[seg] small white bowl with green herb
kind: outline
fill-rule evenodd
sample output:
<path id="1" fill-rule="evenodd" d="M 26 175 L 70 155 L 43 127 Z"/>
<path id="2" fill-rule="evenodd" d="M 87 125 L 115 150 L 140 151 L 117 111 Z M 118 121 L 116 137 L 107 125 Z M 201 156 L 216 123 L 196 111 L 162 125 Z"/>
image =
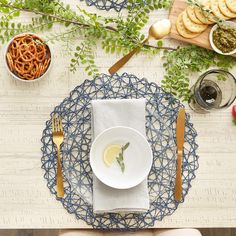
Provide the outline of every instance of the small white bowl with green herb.
<path id="1" fill-rule="evenodd" d="M 232 21 L 223 21 L 225 22 L 219 23 L 214 25 L 211 30 L 209 36 L 210 44 L 214 51 L 220 54 L 225 55 L 232 55 L 236 53 L 236 23 Z"/>
<path id="2" fill-rule="evenodd" d="M 134 187 L 141 183 L 148 175 L 151 169 L 153 161 L 153 156 L 151 148 L 145 136 L 144 136 L 136 130 L 128 127 L 118 126 L 106 130 L 96 137 L 91 147 L 90 154 L 90 164 L 95 175 L 100 181 L 109 186 L 118 189 L 126 189 Z M 109 151 L 114 155 L 113 157 L 109 156 L 109 160 L 106 159 L 106 156 Z"/>

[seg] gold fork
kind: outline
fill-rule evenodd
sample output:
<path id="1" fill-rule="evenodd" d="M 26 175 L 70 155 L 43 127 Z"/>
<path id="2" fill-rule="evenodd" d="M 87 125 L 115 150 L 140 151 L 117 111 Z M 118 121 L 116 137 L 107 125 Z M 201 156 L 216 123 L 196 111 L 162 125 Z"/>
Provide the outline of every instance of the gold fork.
<path id="1" fill-rule="evenodd" d="M 60 147 L 63 141 L 64 136 L 62 124 L 62 120 L 60 116 L 59 117 L 59 118 L 54 115 L 52 117 L 52 131 L 53 141 L 57 148 L 57 166 L 56 181 L 57 197 L 61 197 L 60 198 L 64 197 L 64 186 L 63 181 L 62 170 L 60 154 Z"/>

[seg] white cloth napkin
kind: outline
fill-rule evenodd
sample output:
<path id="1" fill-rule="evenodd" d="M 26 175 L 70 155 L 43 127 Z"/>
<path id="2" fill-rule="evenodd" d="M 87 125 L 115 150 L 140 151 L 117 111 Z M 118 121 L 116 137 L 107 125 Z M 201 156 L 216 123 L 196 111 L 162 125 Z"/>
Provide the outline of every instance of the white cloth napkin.
<path id="1" fill-rule="evenodd" d="M 103 131 L 108 128 L 116 126 L 124 126 L 133 128 L 137 130 L 141 133 L 146 136 L 145 127 L 145 99 L 112 99 L 108 100 L 92 100 L 92 121 L 93 139 Z M 147 183 L 147 178 L 141 183 L 139 185 L 132 188 L 123 190 L 117 189 L 112 188 L 107 186 L 100 181 L 93 175 L 93 209 L 95 213 L 114 212 L 146 212 L 149 208 L 149 197 Z"/>

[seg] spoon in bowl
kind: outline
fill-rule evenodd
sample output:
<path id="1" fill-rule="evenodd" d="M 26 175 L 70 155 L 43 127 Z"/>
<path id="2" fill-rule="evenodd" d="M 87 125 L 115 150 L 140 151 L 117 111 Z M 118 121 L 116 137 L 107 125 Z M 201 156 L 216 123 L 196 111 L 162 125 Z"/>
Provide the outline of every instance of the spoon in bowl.
<path id="1" fill-rule="evenodd" d="M 157 40 L 162 38 L 169 34 L 171 28 L 171 24 L 169 20 L 167 19 L 162 20 L 158 21 L 152 25 L 151 26 L 149 29 L 149 33 L 147 38 L 142 42 L 140 46 L 137 47 L 130 52 L 124 56 L 112 66 L 108 70 L 111 75 L 117 72 L 120 68 L 126 64 L 133 55 L 139 52 L 144 45 L 146 43 L 152 38 Z"/>

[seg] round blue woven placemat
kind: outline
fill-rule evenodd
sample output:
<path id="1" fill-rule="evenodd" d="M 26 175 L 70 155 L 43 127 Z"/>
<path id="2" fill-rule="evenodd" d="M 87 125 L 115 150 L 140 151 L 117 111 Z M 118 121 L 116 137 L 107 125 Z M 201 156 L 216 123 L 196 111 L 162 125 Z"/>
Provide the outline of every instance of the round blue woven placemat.
<path id="1" fill-rule="evenodd" d="M 115 11 L 119 12 L 124 8 L 127 6 L 127 0 L 85 0 L 87 5 L 90 6 L 94 6 L 99 9 L 108 11 L 112 9 L 117 10 Z"/>
<path id="2" fill-rule="evenodd" d="M 65 184 L 65 195 L 63 199 L 59 199 L 68 212 L 75 214 L 77 218 L 84 221 L 88 224 L 95 228 L 126 231 L 152 227 L 156 221 L 161 220 L 166 216 L 172 214 L 177 208 L 179 203 L 174 200 L 174 192 L 176 168 L 176 154 L 175 131 L 177 114 L 180 107 L 183 107 L 179 101 L 170 94 L 166 93 L 154 83 L 150 83 L 145 79 L 140 79 L 131 74 L 124 73 L 120 76 L 116 74 L 111 77 L 107 75 L 103 74 L 92 80 L 85 80 L 80 86 L 76 87 L 64 101 L 60 105 L 56 107 L 52 113 L 59 113 L 63 118 L 63 124 L 65 136 L 63 144 L 61 148 L 62 154 L 62 158 L 63 172 Z M 152 147 L 154 158 L 152 169 L 148 177 L 148 183 L 150 199 L 150 208 L 148 212 L 140 214 L 119 214 L 115 213 L 97 214 L 93 214 L 92 199 L 92 173 L 88 157 L 91 144 L 91 107 L 90 103 L 92 99 L 101 99 L 118 98 L 122 99 L 135 98 L 142 98 L 146 97 L 146 131 L 148 140 Z M 196 139 L 197 134 L 190 120 L 190 115 L 186 114 L 185 142 L 184 146 L 183 169 L 183 202 L 191 186 L 191 182 L 195 177 L 195 171 L 198 167 L 198 157 L 196 153 L 197 146 Z M 56 150 L 53 144 L 52 139 L 51 120 L 47 120 L 41 141 L 43 142 L 42 150 L 42 167 L 45 173 L 44 176 L 47 181 L 47 185 L 52 194 L 56 195 Z"/>

